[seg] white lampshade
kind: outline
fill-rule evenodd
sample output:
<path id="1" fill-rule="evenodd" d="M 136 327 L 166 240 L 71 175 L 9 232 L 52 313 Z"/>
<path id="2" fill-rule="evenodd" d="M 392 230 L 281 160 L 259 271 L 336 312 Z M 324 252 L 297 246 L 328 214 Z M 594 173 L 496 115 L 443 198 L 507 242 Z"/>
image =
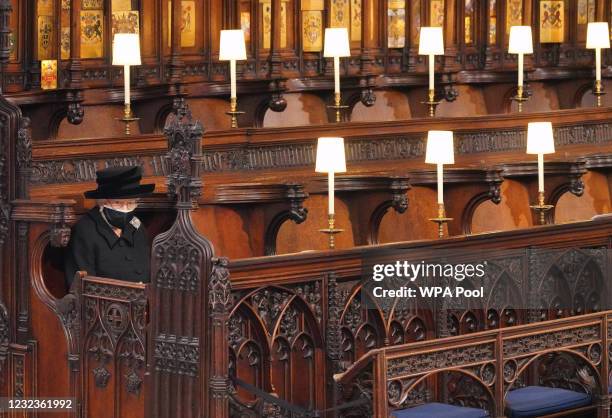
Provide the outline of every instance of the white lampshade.
<path id="1" fill-rule="evenodd" d="M 589 22 L 587 28 L 587 35 L 586 48 L 592 49 L 599 48 L 610 48 L 610 36 L 609 27 L 607 22 Z"/>
<path id="2" fill-rule="evenodd" d="M 550 122 L 528 122 L 527 143 L 527 154 L 547 154 L 554 153 L 555 151 L 552 123 Z"/>
<path id="3" fill-rule="evenodd" d="M 346 57 L 350 56 L 350 46 L 347 28 L 325 28 L 324 47 L 324 57 Z"/>
<path id="4" fill-rule="evenodd" d="M 141 65 L 140 47 L 139 34 L 115 33 L 113 40 L 113 54 L 112 65 Z"/>
<path id="5" fill-rule="evenodd" d="M 219 61 L 243 60 L 247 60 L 244 33 L 240 28 L 235 30 L 221 30 L 220 35 L 220 44 Z"/>
<path id="6" fill-rule="evenodd" d="M 428 131 L 427 145 L 426 150 L 426 157 L 425 162 L 432 164 L 454 164 L 454 156 L 453 135 L 453 131 Z"/>
<path id="7" fill-rule="evenodd" d="M 510 28 L 509 43 L 509 47 L 508 52 L 514 54 L 533 54 L 533 49 L 532 32 L 530 26 L 513 26 Z"/>
<path id="8" fill-rule="evenodd" d="M 339 137 L 323 137 L 318 138 L 315 171 L 324 173 L 335 172 L 345 172 L 346 170 L 345 152 L 344 145 L 344 139 Z"/>
<path id="9" fill-rule="evenodd" d="M 419 55 L 444 55 L 444 47 L 443 34 L 442 27 L 420 27 L 419 48 Z"/>

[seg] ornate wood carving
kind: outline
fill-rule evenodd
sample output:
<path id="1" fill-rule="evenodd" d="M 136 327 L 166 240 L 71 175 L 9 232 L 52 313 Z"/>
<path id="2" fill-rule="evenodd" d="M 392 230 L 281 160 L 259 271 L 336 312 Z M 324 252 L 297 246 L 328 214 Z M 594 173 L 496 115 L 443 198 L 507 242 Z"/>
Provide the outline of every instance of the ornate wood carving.
<path id="1" fill-rule="evenodd" d="M 155 309 L 152 313 L 149 340 L 149 346 L 155 348 L 147 354 L 152 367 L 149 387 L 152 392 L 158 394 L 147 406 L 146 415 L 152 417 L 172 417 L 177 409 L 183 410 L 185 417 L 213 416 L 228 417 L 228 392 L 227 373 L 229 369 L 227 345 L 218 341 L 226 341 L 227 308 L 229 304 L 229 274 L 224 259 L 213 260 L 213 247 L 195 228 L 191 218 L 191 210 L 196 207 L 202 189 L 201 170 L 201 146 L 203 127 L 199 122 L 193 120 L 189 109 L 180 97 L 174 101 L 174 111 L 164 129 L 169 148 L 166 160 L 168 175 L 168 191 L 171 197 L 176 196 L 178 213 L 175 221 L 169 230 L 157 236 L 153 242 L 152 261 L 151 303 L 158 308 L 164 306 L 172 300 L 173 309 Z M 176 314 L 183 309 L 189 309 L 188 318 Z M 189 409 L 181 409 L 183 405 L 191 405 Z M 176 388 L 181 387 L 185 389 L 177 393 Z"/>
<path id="2" fill-rule="evenodd" d="M 384 367 L 384 374 L 374 373 L 372 406 L 374 410 L 384 411 L 413 406 L 423 402 L 427 397 L 414 392 L 421 389 L 420 382 L 426 382 L 426 378 L 452 370 L 451 376 L 446 372 L 446 382 L 453 382 L 453 386 L 473 389 L 463 393 L 443 392 L 439 396 L 448 396 L 440 401 L 488 409 L 491 414 L 498 415 L 504 410 L 504 397 L 513 384 L 522 380 L 529 365 L 534 362 L 540 362 L 539 384 L 565 387 L 590 393 L 598 393 L 606 388 L 599 365 L 602 356 L 598 353 L 610 312 L 606 312 L 561 320 L 501 329 L 463 337 L 457 336 L 439 342 L 435 341 L 386 348 L 369 354 L 342 374 L 336 376 L 336 381 L 347 386 L 371 365 Z M 474 384 L 458 385 L 453 373 L 462 373 L 461 379 L 468 378 L 474 380 Z M 602 409 L 606 405 L 596 404 Z"/>
<path id="3" fill-rule="evenodd" d="M 222 138 L 214 138 L 215 148 L 210 148 L 205 144 L 200 165 L 201 173 L 219 173 L 245 171 L 272 170 L 276 172 L 313 165 L 315 161 L 315 137 L 326 134 L 317 127 L 295 128 L 295 139 L 270 143 L 264 139 L 278 134 L 275 129 L 249 130 L 239 134 L 240 141 L 225 142 Z M 33 171 L 31 185 L 37 185 L 87 182 L 95 180 L 95 171 L 104 167 L 120 165 L 142 165 L 146 174 L 153 176 L 165 176 L 169 173 L 166 160 L 162 155 L 164 142 L 157 136 L 142 138 L 150 144 L 147 152 L 122 151 L 121 155 L 98 151 L 91 157 L 75 157 L 75 155 L 89 155 L 92 151 L 85 145 L 71 144 L 71 154 L 59 155 L 50 143 L 39 149 L 32 166 Z M 391 160 L 423 160 L 425 147 L 425 132 L 409 133 L 415 130 L 405 123 L 384 124 L 377 123 L 376 130 L 389 129 L 392 133 L 371 134 L 372 125 L 338 127 L 337 134 L 345 137 L 347 146 L 347 159 L 350 163 L 373 162 L 383 162 Z M 478 119 L 470 118 L 458 120 L 455 132 L 456 152 L 470 157 L 473 164 L 479 164 L 481 153 L 496 152 L 518 152 L 523 162 L 526 143 L 525 121 L 518 116 L 514 127 L 485 128 L 474 133 L 473 125 L 480 122 L 497 123 L 491 118 L 483 117 Z M 555 125 L 555 141 L 558 148 L 570 145 L 604 145 L 612 142 L 612 131 L 607 121 L 596 120 L 593 114 L 584 115 L 579 123 L 574 120 L 575 114 L 570 113 L 558 116 L 549 115 Z M 110 142 L 105 138 L 91 141 L 99 147 Z M 121 138 L 117 146 L 137 139 L 131 138 Z M 438 126 L 435 122 L 430 122 L 428 128 Z M 584 123 L 584 118 L 591 119 Z"/>
<path id="4" fill-rule="evenodd" d="M 145 331 L 147 320 L 147 290 L 145 285 L 109 279 L 82 276 L 76 278 L 74 287 L 75 295 L 71 294 L 65 297 L 60 305 L 60 312 L 64 311 L 66 319 L 71 318 L 72 309 L 68 310 L 70 300 L 80 308 L 80 322 L 73 325 L 80 329 L 81 381 L 83 385 L 83 410 L 90 415 L 94 411 L 90 410 L 93 397 L 98 396 L 113 400 L 113 404 L 108 406 L 108 411 L 113 411 L 112 416 L 121 416 L 131 410 L 129 401 L 123 396 L 117 398 L 116 394 L 123 392 L 138 399 L 144 379 L 145 371 L 146 341 Z M 89 387 L 92 380 L 95 388 Z M 101 395 L 97 390 L 103 390 Z M 74 299 L 69 298 L 76 295 Z"/>

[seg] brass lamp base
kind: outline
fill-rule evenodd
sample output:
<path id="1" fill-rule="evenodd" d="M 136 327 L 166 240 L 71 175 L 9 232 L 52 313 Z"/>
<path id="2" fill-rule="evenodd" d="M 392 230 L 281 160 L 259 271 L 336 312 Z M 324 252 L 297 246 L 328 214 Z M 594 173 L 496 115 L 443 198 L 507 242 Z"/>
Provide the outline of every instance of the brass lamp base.
<path id="1" fill-rule="evenodd" d="M 547 212 L 554 208 L 554 205 L 550 205 L 544 204 L 544 192 L 539 192 L 538 195 L 538 204 L 532 205 L 530 205 L 530 208 L 535 211 L 538 212 L 539 216 L 540 225 L 545 225 L 546 221 L 545 216 Z"/>
<path id="2" fill-rule="evenodd" d="M 328 228 L 324 229 L 320 229 L 319 231 L 328 235 L 328 244 L 330 249 L 335 249 L 335 235 L 340 233 L 344 231 L 343 229 L 339 229 L 335 228 L 335 219 L 334 214 L 328 214 Z"/>
<path id="3" fill-rule="evenodd" d="M 429 113 L 429 117 L 434 117 L 436 108 L 441 102 L 442 101 L 436 101 L 435 98 L 435 90 L 429 90 L 428 93 L 428 101 L 421 102 L 421 104 L 424 104 L 428 105 Z"/>
<path id="4" fill-rule="evenodd" d="M 435 218 L 429 218 L 429 222 L 430 220 L 438 225 L 438 237 L 443 239 L 444 235 L 444 225 L 449 222 L 453 220 L 453 218 L 446 217 L 445 214 L 445 209 L 444 204 L 438 204 L 438 216 Z"/>
<path id="5" fill-rule="evenodd" d="M 124 114 L 122 118 L 117 119 L 125 124 L 125 135 L 129 135 L 131 134 L 130 125 L 131 123 L 139 120 L 140 118 L 134 116 L 131 109 L 131 105 L 129 104 L 125 104 L 124 107 Z"/>
<path id="6" fill-rule="evenodd" d="M 524 95 L 524 91 L 523 86 L 518 86 L 517 91 L 517 95 L 513 97 L 512 96 L 512 100 L 517 102 L 518 108 L 518 112 L 521 113 L 523 109 L 523 102 L 529 101 L 529 97 L 525 96 Z"/>
<path id="7" fill-rule="evenodd" d="M 341 112 L 349 107 L 349 106 L 345 105 L 341 105 L 341 97 L 340 93 L 335 93 L 334 104 L 335 105 L 328 105 L 327 107 L 335 110 L 335 121 L 338 123 L 342 121 L 342 116 Z"/>
<path id="8" fill-rule="evenodd" d="M 230 100 L 230 110 L 226 112 L 225 113 L 231 117 L 231 128 L 236 128 L 238 127 L 237 122 L 237 116 L 246 113 L 243 111 L 238 111 L 237 108 L 237 99 L 233 96 Z"/>
<path id="9" fill-rule="evenodd" d="M 594 86 L 593 93 L 596 97 L 596 105 L 597 107 L 601 107 L 601 97 L 607 93 L 604 90 L 602 85 L 601 80 L 596 80 Z"/>

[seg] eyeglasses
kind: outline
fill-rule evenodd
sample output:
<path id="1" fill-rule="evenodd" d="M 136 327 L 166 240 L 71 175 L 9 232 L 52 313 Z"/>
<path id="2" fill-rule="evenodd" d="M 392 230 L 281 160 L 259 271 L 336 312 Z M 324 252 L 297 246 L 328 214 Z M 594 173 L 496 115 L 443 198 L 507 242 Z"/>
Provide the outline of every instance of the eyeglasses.
<path id="1" fill-rule="evenodd" d="M 136 199 L 119 199 L 117 200 L 108 200 L 106 204 L 113 209 L 118 210 L 127 211 L 131 211 L 137 208 L 138 203 Z"/>

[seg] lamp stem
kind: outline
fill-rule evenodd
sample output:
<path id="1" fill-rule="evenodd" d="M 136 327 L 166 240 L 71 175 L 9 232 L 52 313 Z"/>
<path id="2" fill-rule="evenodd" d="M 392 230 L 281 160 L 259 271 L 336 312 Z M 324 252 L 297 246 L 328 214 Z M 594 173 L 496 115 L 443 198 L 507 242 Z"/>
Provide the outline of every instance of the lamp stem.
<path id="1" fill-rule="evenodd" d="M 596 70 L 596 81 L 601 81 L 601 48 L 596 48 L 595 50 L 596 64 L 595 62 Z"/>
<path id="2" fill-rule="evenodd" d="M 230 60 L 230 85 L 231 91 L 230 98 L 235 98 L 237 97 L 236 86 L 236 60 Z"/>
<path id="3" fill-rule="evenodd" d="M 130 66 L 128 65 L 124 65 L 124 103 L 129 106 L 131 102 L 130 97 Z"/>
<path id="4" fill-rule="evenodd" d="M 439 205 L 443 204 L 443 164 L 437 164 L 437 201 Z"/>
<path id="5" fill-rule="evenodd" d="M 335 186 L 334 181 L 334 173 L 335 172 L 332 171 L 328 172 L 328 212 L 330 215 L 334 215 L 335 210 L 334 205 L 334 198 L 335 200 L 334 191 Z"/>
<path id="6" fill-rule="evenodd" d="M 333 57 L 334 63 L 334 91 L 336 95 L 340 94 L 340 59 L 337 55 Z"/>
<path id="7" fill-rule="evenodd" d="M 523 53 L 519 53 L 518 56 L 518 87 L 522 87 L 524 83 L 523 84 L 524 71 L 523 73 L 524 61 L 524 57 Z"/>
<path id="8" fill-rule="evenodd" d="M 429 56 L 429 63 L 428 61 L 429 67 L 429 91 L 434 90 L 434 82 L 435 62 L 435 55 L 431 54 Z"/>
<path id="9" fill-rule="evenodd" d="M 542 153 L 538 154 L 538 191 L 541 193 L 545 192 L 544 191 L 544 157 Z"/>

